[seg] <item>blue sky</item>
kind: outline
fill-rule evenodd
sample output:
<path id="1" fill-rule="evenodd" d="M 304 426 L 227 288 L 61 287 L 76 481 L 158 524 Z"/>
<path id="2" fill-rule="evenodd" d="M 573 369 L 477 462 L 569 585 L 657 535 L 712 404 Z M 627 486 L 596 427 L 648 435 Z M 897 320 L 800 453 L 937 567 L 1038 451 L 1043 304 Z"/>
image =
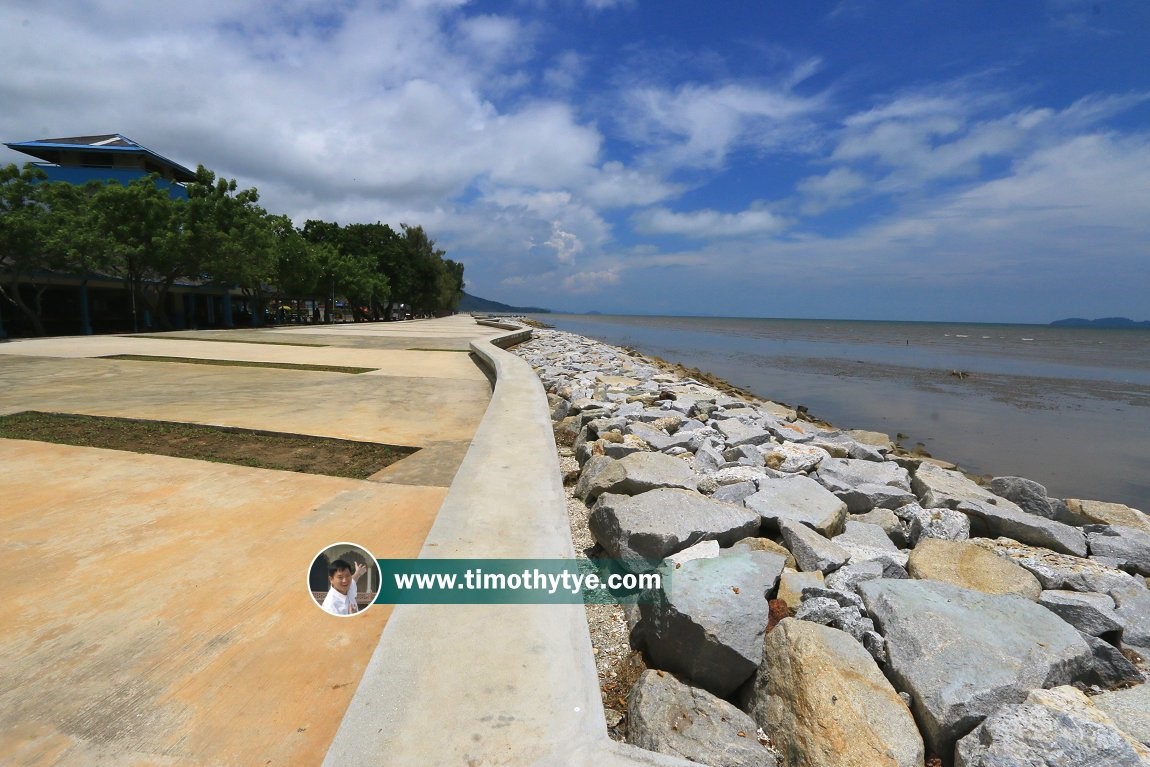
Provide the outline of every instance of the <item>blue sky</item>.
<path id="1" fill-rule="evenodd" d="M 1044 322 L 1067 316 L 1150 315 L 1150 4 L 1143 0 L 841 0 L 832 2 L 580 0 L 394 0 L 204 0 L 181 4 L 109 0 L 6 0 L 0 10 L 0 136 L 6 141 L 118 131 L 190 167 L 198 163 L 259 189 L 265 207 L 297 219 L 420 223 L 465 267 L 469 292 L 496 300 L 578 311 L 751 316 Z M 0 162 L 22 162 L 23 156 L 3 150 Z"/>

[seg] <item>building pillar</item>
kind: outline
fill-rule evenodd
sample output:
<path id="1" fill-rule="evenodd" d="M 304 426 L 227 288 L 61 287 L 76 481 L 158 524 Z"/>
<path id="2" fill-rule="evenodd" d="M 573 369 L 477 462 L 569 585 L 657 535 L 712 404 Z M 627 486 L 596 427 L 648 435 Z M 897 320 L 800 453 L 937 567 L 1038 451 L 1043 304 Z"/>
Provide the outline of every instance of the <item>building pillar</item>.
<path id="1" fill-rule="evenodd" d="M 81 331 L 84 335 L 89 335 L 93 334 L 93 329 L 91 324 L 89 294 L 88 288 L 86 283 L 79 286 L 80 296 L 80 309 Z"/>
<path id="2" fill-rule="evenodd" d="M 215 303 L 216 297 L 212 295 L 205 296 L 206 306 L 206 319 L 209 327 L 215 327 Z"/>
<path id="3" fill-rule="evenodd" d="M 226 329 L 233 329 L 235 326 L 233 318 L 233 312 L 232 297 L 230 293 L 225 293 L 223 297 L 223 324 Z"/>
<path id="4" fill-rule="evenodd" d="M 186 329 L 185 303 L 183 294 L 172 293 L 169 300 L 173 314 L 172 321 L 173 328 L 177 330 L 182 330 Z"/>
<path id="5" fill-rule="evenodd" d="M 4 340 L 8 338 L 6 331 L 3 324 L 3 308 L 4 307 L 0 306 L 0 340 Z"/>

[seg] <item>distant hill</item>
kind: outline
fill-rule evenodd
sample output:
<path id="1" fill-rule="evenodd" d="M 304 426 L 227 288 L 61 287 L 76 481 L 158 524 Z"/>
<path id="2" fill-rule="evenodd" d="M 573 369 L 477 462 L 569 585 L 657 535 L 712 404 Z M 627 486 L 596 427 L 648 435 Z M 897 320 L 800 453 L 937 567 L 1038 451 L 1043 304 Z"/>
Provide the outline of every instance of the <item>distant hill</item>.
<path id="1" fill-rule="evenodd" d="M 1083 327 L 1106 328 L 1137 328 L 1150 329 L 1150 321 L 1137 322 L 1125 317 L 1112 317 L 1095 319 L 1070 318 L 1054 321 L 1049 325 L 1060 327 Z"/>
<path id="2" fill-rule="evenodd" d="M 549 309 L 534 307 L 517 307 L 471 295 L 464 291 L 458 305 L 458 311 L 465 312 L 478 312 L 520 314 L 529 314 L 550 313 Z"/>

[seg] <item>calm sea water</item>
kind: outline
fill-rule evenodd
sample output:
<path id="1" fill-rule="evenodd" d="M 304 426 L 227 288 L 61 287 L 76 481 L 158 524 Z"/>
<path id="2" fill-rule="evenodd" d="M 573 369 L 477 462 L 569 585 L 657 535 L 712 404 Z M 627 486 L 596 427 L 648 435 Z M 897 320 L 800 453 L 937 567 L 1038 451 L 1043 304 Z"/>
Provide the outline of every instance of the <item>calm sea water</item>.
<path id="1" fill-rule="evenodd" d="M 589 315 L 545 315 L 538 318 L 564 330 L 706 370 L 762 397 L 809 408 L 810 412 L 842 428 L 872 429 L 903 436 L 902 444 L 909 448 L 920 442 L 930 453 L 978 474 L 1024 476 L 1044 484 L 1052 496 L 1118 501 L 1150 512 L 1150 331 L 1021 325 Z"/>

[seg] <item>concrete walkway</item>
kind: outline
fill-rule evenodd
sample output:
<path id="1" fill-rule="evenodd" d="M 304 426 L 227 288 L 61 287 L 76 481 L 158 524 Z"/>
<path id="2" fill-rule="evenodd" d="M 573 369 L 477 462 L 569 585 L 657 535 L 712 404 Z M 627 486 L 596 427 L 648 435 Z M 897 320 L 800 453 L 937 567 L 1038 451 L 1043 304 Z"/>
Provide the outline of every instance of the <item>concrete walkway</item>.
<path id="1" fill-rule="evenodd" d="M 504 331 L 479 327 L 467 316 L 434 321 L 253 331 L 184 333 L 166 337 L 110 336 L 16 341 L 0 344 L 0 413 L 36 410 L 205 423 L 409 445 L 426 448 L 365 481 L 257 469 L 150 455 L 0 439 L 0 601 L 5 611 L 0 637 L 0 764 L 215 765 L 309 765 L 323 760 L 391 612 L 381 604 L 352 619 L 332 619 L 310 601 L 306 572 L 317 552 L 337 541 L 359 542 L 379 558 L 417 555 L 491 397 L 489 379 L 464 352 L 464 339 L 489 338 Z M 99 359 L 117 354 L 372 367 L 376 372 L 362 374 Z"/>

